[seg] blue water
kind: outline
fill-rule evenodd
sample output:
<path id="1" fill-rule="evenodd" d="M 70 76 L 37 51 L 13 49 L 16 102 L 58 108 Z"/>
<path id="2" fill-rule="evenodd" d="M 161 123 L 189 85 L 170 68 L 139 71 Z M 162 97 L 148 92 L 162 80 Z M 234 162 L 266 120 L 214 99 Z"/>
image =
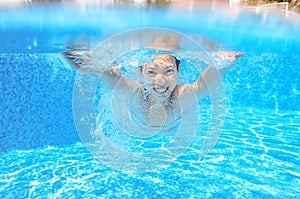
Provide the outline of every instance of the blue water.
<path id="1" fill-rule="evenodd" d="M 49 6 L 48 8 L 43 7 L 21 8 L 13 10 L 0 9 L 0 87 L 1 91 L 0 100 L 0 198 L 283 198 L 300 198 L 300 106 L 300 59 L 299 18 L 285 17 L 281 14 L 259 14 L 248 11 L 242 12 L 234 18 L 213 11 L 183 12 L 160 9 L 140 9 L 112 7 L 99 9 L 84 13 L 78 8 Z M 231 71 L 227 72 L 224 78 L 224 84 L 226 88 L 227 104 L 225 124 L 217 143 L 211 152 L 203 158 L 199 158 L 201 139 L 206 134 L 200 132 L 188 150 L 167 168 L 150 172 L 126 174 L 102 164 L 90 153 L 82 143 L 76 131 L 72 113 L 72 90 L 77 72 L 62 57 L 59 53 L 67 50 L 66 46 L 85 43 L 95 46 L 107 37 L 122 31 L 149 26 L 169 28 L 191 35 L 200 35 L 210 40 L 220 42 L 219 48 L 229 50 L 238 50 L 247 52 Z M 201 112 L 203 128 L 207 127 L 211 116 L 209 107 Z M 159 143 L 140 143 L 140 147 L 156 147 Z M 182 73 L 186 75 L 190 69 L 182 68 Z"/>

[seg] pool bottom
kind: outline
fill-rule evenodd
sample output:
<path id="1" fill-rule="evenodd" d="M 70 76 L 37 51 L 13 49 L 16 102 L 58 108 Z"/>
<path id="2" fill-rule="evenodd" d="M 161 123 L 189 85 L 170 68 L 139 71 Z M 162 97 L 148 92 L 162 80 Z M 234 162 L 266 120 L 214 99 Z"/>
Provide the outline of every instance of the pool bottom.
<path id="1" fill-rule="evenodd" d="M 300 122 L 300 112 L 286 111 L 275 112 L 271 110 L 237 109 L 229 109 L 226 116 L 226 124 L 216 146 L 207 157 L 199 159 L 198 153 L 201 146 L 196 140 L 187 152 L 173 163 L 169 168 L 147 173 L 129 175 L 104 166 L 92 156 L 82 144 L 78 143 L 62 147 L 47 146 L 31 150 L 14 150 L 0 155 L 0 198 L 7 198 L 127 198 L 254 198 L 287 198 L 296 197 L 300 190 L 299 156 L 300 148 L 299 142 Z"/>

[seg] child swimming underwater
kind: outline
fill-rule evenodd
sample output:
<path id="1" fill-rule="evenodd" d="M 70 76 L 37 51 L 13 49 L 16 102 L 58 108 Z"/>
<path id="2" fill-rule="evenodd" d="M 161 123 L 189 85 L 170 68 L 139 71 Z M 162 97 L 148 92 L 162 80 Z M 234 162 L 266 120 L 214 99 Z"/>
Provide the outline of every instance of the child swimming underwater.
<path id="1" fill-rule="evenodd" d="M 221 83 L 224 73 L 233 67 L 236 60 L 245 54 L 240 52 L 226 52 L 214 53 L 213 56 L 217 55 L 217 56 L 225 67 L 217 67 L 213 64 L 209 65 L 196 81 L 190 84 L 177 85 L 177 80 L 180 69 L 180 61 L 175 56 L 166 54 L 157 54 L 152 62 L 144 65 L 140 67 L 140 75 L 143 80 L 143 82 L 127 79 L 123 73 L 120 70 L 112 68 L 108 69 L 100 69 L 96 67 L 86 69 L 74 61 L 74 57 L 84 57 L 90 59 L 94 58 L 90 55 L 74 51 L 63 53 L 63 54 L 70 64 L 72 65 L 81 72 L 98 74 L 102 82 L 108 87 L 122 94 L 128 98 L 134 94 L 135 101 L 134 105 L 133 114 L 148 126 L 155 127 L 161 127 L 171 123 L 184 116 L 185 112 L 183 111 L 178 115 L 178 111 L 182 107 L 186 107 L 184 110 L 191 109 L 196 105 L 191 103 L 196 96 L 199 101 L 215 90 Z M 127 101 L 131 99 L 123 99 Z"/>

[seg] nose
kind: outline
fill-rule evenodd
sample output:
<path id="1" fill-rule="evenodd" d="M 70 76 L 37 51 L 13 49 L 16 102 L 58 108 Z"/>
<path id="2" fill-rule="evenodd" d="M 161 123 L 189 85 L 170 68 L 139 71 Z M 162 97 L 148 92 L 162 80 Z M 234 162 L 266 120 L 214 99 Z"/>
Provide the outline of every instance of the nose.
<path id="1" fill-rule="evenodd" d="M 166 81 L 166 77 L 162 74 L 157 74 L 153 80 L 154 82 L 155 83 L 161 86 L 165 85 Z"/>

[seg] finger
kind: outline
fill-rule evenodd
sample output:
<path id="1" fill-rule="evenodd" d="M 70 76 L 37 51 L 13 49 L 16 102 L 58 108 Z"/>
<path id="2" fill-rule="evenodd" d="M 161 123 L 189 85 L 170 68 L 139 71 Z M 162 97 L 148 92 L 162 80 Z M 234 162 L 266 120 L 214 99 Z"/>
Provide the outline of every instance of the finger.
<path id="1" fill-rule="evenodd" d="M 246 54 L 245 52 L 239 52 L 235 54 L 235 58 L 237 59 L 242 56 Z"/>

